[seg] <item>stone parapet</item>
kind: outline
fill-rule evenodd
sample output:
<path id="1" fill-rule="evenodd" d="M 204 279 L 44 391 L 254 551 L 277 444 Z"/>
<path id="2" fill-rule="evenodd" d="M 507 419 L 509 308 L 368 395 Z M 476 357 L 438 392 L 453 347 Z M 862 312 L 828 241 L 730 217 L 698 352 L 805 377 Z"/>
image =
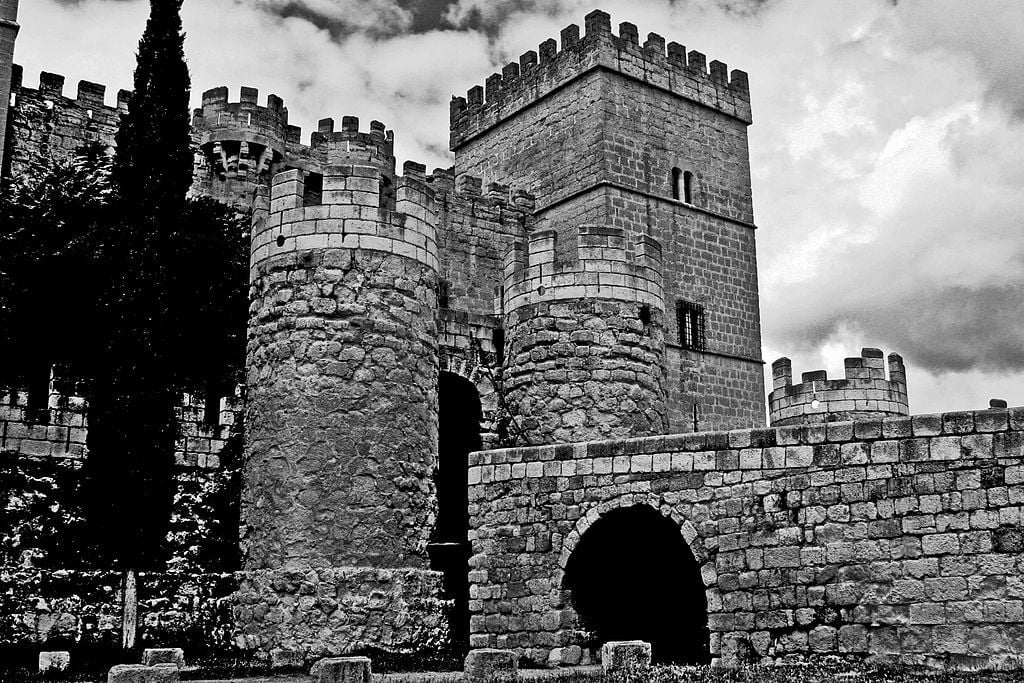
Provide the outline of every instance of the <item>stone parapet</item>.
<path id="1" fill-rule="evenodd" d="M 362 165 L 325 167 L 321 204 L 306 205 L 303 173 L 297 169 L 276 174 L 269 192 L 261 187 L 257 199 L 257 217 L 253 224 L 251 260 L 254 275 L 266 261 L 313 250 L 353 249 L 383 252 L 411 259 L 436 271 L 438 267 L 436 220 L 433 190 L 427 185 L 422 165 L 406 162 L 403 176 L 396 180 L 393 205 L 389 205 L 383 186 L 388 180 L 377 167 Z"/>
<path id="2" fill-rule="evenodd" d="M 592 225 L 578 227 L 574 260 L 560 263 L 556 257 L 558 236 L 554 230 L 535 231 L 530 234 L 527 242 L 516 240 L 506 258 L 504 277 L 503 309 L 507 312 L 533 304 L 563 300 L 615 300 L 644 304 L 664 310 L 661 246 L 658 241 L 646 236 L 638 236 L 627 242 L 627 232 L 621 228 Z"/>
<path id="3" fill-rule="evenodd" d="M 618 36 L 612 32 L 610 15 L 597 9 L 586 16 L 585 33 L 581 37 L 579 25 L 571 24 L 560 32 L 561 50 L 556 40 L 549 39 L 541 43 L 537 51 L 530 51 L 486 79 L 485 86 L 476 85 L 468 91 L 466 97 L 453 97 L 450 109 L 450 143 L 452 151 L 501 121 L 584 74 L 596 69 L 610 70 L 714 109 L 747 123 L 751 122 L 749 89 L 747 73 L 734 69 L 730 75 L 724 62 L 712 61 L 709 66 L 705 55 L 674 42 L 667 43 L 660 35 L 651 32 L 641 46 L 636 26 L 627 22 L 620 24 Z"/>

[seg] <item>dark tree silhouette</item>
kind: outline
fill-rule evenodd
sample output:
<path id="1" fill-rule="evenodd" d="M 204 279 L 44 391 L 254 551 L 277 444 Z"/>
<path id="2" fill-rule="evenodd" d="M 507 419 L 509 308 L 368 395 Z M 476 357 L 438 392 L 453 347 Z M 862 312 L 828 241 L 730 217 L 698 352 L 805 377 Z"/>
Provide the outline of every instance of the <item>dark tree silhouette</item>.
<path id="1" fill-rule="evenodd" d="M 160 546 L 168 526 L 173 494 L 174 445 L 177 429 L 174 409 L 178 393 L 174 364 L 174 322 L 168 298 L 175 245 L 174 234 L 183 214 L 191 176 L 192 162 L 188 109 L 190 81 L 184 55 L 179 0 L 151 0 L 150 16 L 138 48 L 133 91 L 117 137 L 113 174 L 121 220 L 110 225 L 100 266 L 107 279 L 97 322 L 101 337 L 90 384 L 87 480 L 87 519 L 98 562 L 127 569 L 154 568 L 160 566 Z"/>

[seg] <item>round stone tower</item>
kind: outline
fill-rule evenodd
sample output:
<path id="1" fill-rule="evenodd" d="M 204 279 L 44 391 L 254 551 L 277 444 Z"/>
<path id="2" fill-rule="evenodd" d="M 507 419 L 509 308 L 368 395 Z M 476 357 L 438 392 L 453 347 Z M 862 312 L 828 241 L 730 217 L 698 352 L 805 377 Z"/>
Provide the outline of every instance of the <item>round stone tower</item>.
<path id="1" fill-rule="evenodd" d="M 437 256 L 433 197 L 421 165 L 406 162 L 402 178 L 393 177 L 394 160 L 381 132 L 350 134 L 344 144 L 327 150 L 320 205 L 306 205 L 302 171 L 295 169 L 275 175 L 269 194 L 261 189 L 252 231 L 251 298 L 247 367 L 246 461 L 243 473 L 242 542 L 246 572 L 235 612 L 242 644 L 249 648 L 301 650 L 311 655 L 338 654 L 366 645 L 388 649 L 424 649 L 437 641 L 441 620 L 441 575 L 428 570 L 426 546 L 435 519 L 436 501 L 432 475 L 437 455 Z"/>
<path id="2" fill-rule="evenodd" d="M 228 102 L 228 88 L 223 86 L 203 92 L 202 106 L 193 112 L 193 138 L 199 149 L 193 191 L 206 195 L 243 210 L 249 209 L 257 186 L 268 185 L 272 175 L 285 157 L 288 128 L 288 113 L 281 98 L 276 95 L 268 95 L 266 107 L 258 105 L 258 89 L 241 87 L 239 102 Z"/>
<path id="3" fill-rule="evenodd" d="M 800 384 L 792 385 L 792 364 L 789 358 L 780 358 L 772 364 L 773 390 L 769 396 L 769 421 L 771 426 L 780 426 L 849 420 L 860 420 L 909 415 L 909 408 L 905 368 L 902 356 L 890 352 L 887 361 L 889 374 L 886 378 L 886 361 L 881 350 L 874 348 L 863 348 L 860 357 L 845 358 L 844 379 L 828 379 L 826 371 L 803 372 Z"/>
<path id="4" fill-rule="evenodd" d="M 527 244 L 515 243 L 506 264 L 503 297 L 507 345 L 504 375 L 508 406 L 513 418 L 510 428 L 531 444 L 557 443 L 661 434 L 666 430 L 665 368 L 665 325 L 660 244 L 647 236 L 628 244 L 623 229 L 598 226 L 578 227 L 575 263 L 556 264 L 556 232 L 540 230 L 531 234 Z"/>

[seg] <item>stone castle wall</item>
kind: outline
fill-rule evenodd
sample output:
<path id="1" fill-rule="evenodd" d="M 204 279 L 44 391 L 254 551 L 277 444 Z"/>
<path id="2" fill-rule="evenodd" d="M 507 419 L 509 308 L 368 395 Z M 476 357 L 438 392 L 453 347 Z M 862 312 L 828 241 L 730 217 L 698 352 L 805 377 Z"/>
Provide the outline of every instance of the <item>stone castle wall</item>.
<path id="1" fill-rule="evenodd" d="M 84 460 L 87 453 L 88 417 L 86 400 L 80 396 L 63 392 L 51 380 L 46 409 L 30 409 L 27 391 L 12 389 L 0 390 L 0 451 L 38 458 L 66 458 Z M 215 469 L 221 467 L 220 454 L 236 426 L 240 424 L 244 408 L 244 399 L 240 386 L 234 395 L 219 399 L 219 410 L 215 420 L 207 420 L 205 401 L 196 395 L 185 393 L 176 409 L 179 431 L 175 449 L 176 466 Z"/>
<path id="2" fill-rule="evenodd" d="M 121 113 L 126 111 L 130 91 L 118 90 L 115 105 L 105 104 L 106 89 L 104 85 L 79 80 L 74 99 L 64 95 L 65 76 L 46 72 L 40 74 L 38 88 L 24 87 L 22 67 L 14 64 L 11 82 L 12 103 L 8 115 L 5 148 L 5 171 L 11 178 L 29 172 L 43 160 L 51 159 L 64 160 L 69 159 L 84 146 L 94 143 L 113 148 Z"/>
<path id="3" fill-rule="evenodd" d="M 708 603 L 711 654 L 725 662 L 836 653 L 901 660 L 906 663 L 1013 664 L 1024 646 L 1024 537 L 1020 530 L 1024 483 L 1024 408 L 955 413 L 488 451 L 472 454 L 469 473 L 471 525 L 471 646 L 512 648 L 538 662 L 547 662 L 552 649 L 589 644 L 562 583 L 568 558 L 589 527 L 609 510 L 646 504 L 674 521 L 699 565 Z"/>

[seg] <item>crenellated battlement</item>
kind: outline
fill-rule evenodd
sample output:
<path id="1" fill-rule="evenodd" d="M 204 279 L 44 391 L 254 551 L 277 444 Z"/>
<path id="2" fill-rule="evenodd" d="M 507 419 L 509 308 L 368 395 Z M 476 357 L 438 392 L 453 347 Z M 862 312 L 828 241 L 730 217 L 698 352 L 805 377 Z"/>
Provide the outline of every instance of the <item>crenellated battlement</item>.
<path id="1" fill-rule="evenodd" d="M 733 70 L 730 75 L 727 65 L 719 61 L 708 63 L 705 55 L 695 50 L 687 52 L 684 46 L 651 32 L 641 45 L 637 27 L 629 22 L 620 23 L 618 34 L 613 33 L 609 14 L 596 9 L 585 17 L 585 32 L 581 37 L 579 25 L 571 24 L 560 32 L 560 43 L 552 38 L 541 43 L 536 51 L 529 51 L 486 79 L 484 86 L 476 85 L 468 90 L 466 97 L 453 97 L 450 109 L 450 141 L 452 151 L 498 122 L 583 74 L 596 69 L 614 71 L 751 123 L 748 77 L 744 71 Z"/>
<path id="2" fill-rule="evenodd" d="M 326 165 L 366 164 L 387 166 L 394 173 L 394 133 L 378 120 L 371 121 L 368 131 L 359 131 L 359 118 L 354 116 L 343 116 L 341 128 L 336 130 L 334 118 L 321 119 L 318 124 L 318 130 L 312 134 L 310 144 L 314 151 Z"/>
<path id="3" fill-rule="evenodd" d="M 527 240 L 515 240 L 505 260 L 504 281 L 504 307 L 506 311 L 522 306 L 545 301 L 572 299 L 605 299 L 633 301 L 664 309 L 664 301 L 661 244 L 647 235 L 628 239 L 624 229 L 584 224 L 578 228 L 575 249 L 576 261 L 560 263 L 556 258 L 558 234 L 553 230 L 533 231 Z"/>
<path id="4" fill-rule="evenodd" d="M 438 265 L 434 192 L 427 181 L 424 165 L 406 161 L 403 167 L 403 175 L 392 180 L 373 165 L 331 165 L 324 167 L 320 204 L 306 204 L 304 175 L 300 169 L 281 172 L 274 177 L 270 188 L 258 188 L 252 236 L 251 264 L 254 270 L 263 261 L 287 253 L 338 248 L 384 251 L 408 257 L 435 269 Z"/>
<path id="5" fill-rule="evenodd" d="M 444 188 L 448 193 L 459 199 L 478 202 L 489 207 L 529 214 L 533 212 L 536 202 L 534 195 L 524 190 L 493 182 L 485 184 L 482 178 L 466 174 L 455 175 L 449 170 L 435 169 L 432 181 L 439 189 Z"/>
<path id="6" fill-rule="evenodd" d="M 792 364 L 789 358 L 779 358 L 772 364 L 773 390 L 769 397 L 769 423 L 774 426 L 903 415 L 909 415 L 905 366 L 902 357 L 893 352 L 886 358 L 878 348 L 863 348 L 859 357 L 846 358 L 844 362 L 844 378 L 829 380 L 825 370 L 803 372 L 800 384 L 792 384 Z M 888 365 L 888 379 L 885 373 Z"/>
<path id="7" fill-rule="evenodd" d="M 259 93 L 258 89 L 242 86 L 238 102 L 229 102 L 228 87 L 223 86 L 203 92 L 202 105 L 193 112 L 193 129 L 197 142 L 205 157 L 218 174 L 228 177 L 244 176 L 251 171 L 257 175 L 269 171 L 285 157 L 288 132 L 288 112 L 281 98 L 274 94 L 268 95 L 265 107 L 258 104 Z"/>
<path id="8" fill-rule="evenodd" d="M 34 89 L 26 87 L 23 83 L 23 68 L 15 63 L 12 69 L 12 92 L 16 94 L 16 98 L 36 92 L 40 98 L 53 102 L 60 101 L 66 106 L 70 105 L 93 111 L 97 115 L 101 113 L 115 117 L 126 111 L 132 92 L 124 89 L 118 90 L 114 103 L 109 105 L 105 102 L 107 86 L 84 80 L 78 82 L 74 98 L 65 96 L 64 91 L 66 78 L 62 75 L 44 71 L 40 73 L 38 87 Z"/>

